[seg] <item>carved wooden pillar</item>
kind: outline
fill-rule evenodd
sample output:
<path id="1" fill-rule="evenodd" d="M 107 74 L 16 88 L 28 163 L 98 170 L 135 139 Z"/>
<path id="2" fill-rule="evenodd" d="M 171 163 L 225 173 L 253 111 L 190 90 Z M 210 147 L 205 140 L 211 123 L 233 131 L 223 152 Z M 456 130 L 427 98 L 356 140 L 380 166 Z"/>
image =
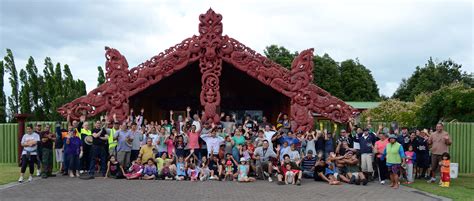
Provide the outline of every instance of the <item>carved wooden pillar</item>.
<path id="1" fill-rule="evenodd" d="M 30 116 L 32 115 L 28 114 L 16 114 L 13 116 L 17 119 L 18 125 L 18 140 L 17 144 L 18 154 L 18 163 L 20 163 L 22 149 L 21 142 L 22 138 L 25 133 L 25 125 L 26 119 Z"/>
<path id="2" fill-rule="evenodd" d="M 219 81 L 221 75 L 222 65 L 222 59 L 219 57 L 218 52 L 222 42 L 222 17 L 220 14 L 216 14 L 212 9 L 209 9 L 206 14 L 202 14 L 199 18 L 200 22 L 199 27 L 199 43 L 204 52 L 199 61 L 199 65 L 202 76 L 201 80 L 202 84 L 200 99 L 201 104 L 204 108 L 204 114 L 202 117 L 202 121 L 206 122 L 210 120 L 215 123 L 219 123 L 219 116 L 217 112 L 217 108 L 220 104 L 221 99 Z"/>

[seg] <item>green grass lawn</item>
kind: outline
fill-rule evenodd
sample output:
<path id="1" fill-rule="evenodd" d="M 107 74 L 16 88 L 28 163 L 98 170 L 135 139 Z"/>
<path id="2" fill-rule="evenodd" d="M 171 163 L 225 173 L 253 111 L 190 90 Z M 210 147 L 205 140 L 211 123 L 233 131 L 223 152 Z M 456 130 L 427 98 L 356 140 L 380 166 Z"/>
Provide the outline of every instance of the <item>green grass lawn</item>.
<path id="1" fill-rule="evenodd" d="M 457 179 L 451 179 L 451 183 L 449 188 L 444 188 L 437 185 L 439 184 L 431 184 L 426 182 L 426 180 L 415 180 L 415 183 L 405 186 L 407 186 L 437 195 L 453 199 L 454 200 L 474 200 L 474 174 L 460 174 Z"/>
<path id="2" fill-rule="evenodd" d="M 18 180 L 20 172 L 20 166 L 19 168 L 17 164 L 5 164 L 1 163 L 0 166 L 0 185 L 1 185 L 13 182 Z M 27 169 L 27 173 L 25 173 L 25 179 L 28 179 L 29 174 Z"/>

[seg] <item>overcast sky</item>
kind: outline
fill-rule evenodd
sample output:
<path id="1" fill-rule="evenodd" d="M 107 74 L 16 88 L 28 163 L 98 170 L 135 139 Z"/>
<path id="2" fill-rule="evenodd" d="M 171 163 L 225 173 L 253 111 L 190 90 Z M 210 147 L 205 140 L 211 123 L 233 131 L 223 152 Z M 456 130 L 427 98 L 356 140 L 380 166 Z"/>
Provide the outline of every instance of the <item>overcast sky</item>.
<path id="1" fill-rule="evenodd" d="M 227 1 L 223 0 L 209 1 L 108 1 L 26 0 L 0 0 L 0 48 L 2 57 L 6 54 L 5 49 L 9 47 L 13 51 L 17 67 L 24 67 L 29 56 L 33 56 L 39 69 L 43 69 L 44 58 L 49 55 L 55 63 L 69 64 L 75 78 L 85 80 L 88 92 L 97 85 L 97 65 L 105 66 L 104 46 L 109 46 L 117 49 L 127 58 L 130 68 L 136 66 L 167 48 L 198 32 L 198 16 L 210 7 L 223 16 L 224 33 L 236 39 L 262 54 L 264 47 L 273 44 L 284 46 L 292 51 L 314 48 L 317 55 L 327 53 L 337 61 L 358 58 L 361 63 L 370 69 L 378 85 L 381 94 L 391 96 L 403 78 L 410 76 L 416 67 L 424 65 L 430 56 L 439 61 L 450 58 L 463 65 L 463 71 L 473 72 L 473 1 L 402 1 L 398 0 L 386 1 L 277 1 Z M 9 84 L 5 78 L 6 92 L 10 93 Z"/>

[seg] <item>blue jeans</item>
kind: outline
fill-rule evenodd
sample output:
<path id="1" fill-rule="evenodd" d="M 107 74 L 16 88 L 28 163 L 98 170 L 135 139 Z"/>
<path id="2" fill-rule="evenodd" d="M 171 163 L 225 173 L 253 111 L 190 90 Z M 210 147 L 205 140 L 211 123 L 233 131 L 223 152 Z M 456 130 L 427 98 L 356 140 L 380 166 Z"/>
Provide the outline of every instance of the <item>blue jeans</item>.
<path id="1" fill-rule="evenodd" d="M 233 158 L 237 161 L 240 161 L 240 153 L 237 147 L 235 145 L 232 150 L 232 154 Z"/>
<path id="2" fill-rule="evenodd" d="M 91 175 L 93 176 L 95 172 L 96 158 L 99 158 L 100 160 L 100 171 L 104 177 L 104 174 L 105 176 L 107 166 L 105 165 L 107 164 L 106 157 L 106 151 L 107 151 L 104 146 L 98 145 L 92 145 L 91 152 L 91 158 L 89 171 L 89 175 Z"/>

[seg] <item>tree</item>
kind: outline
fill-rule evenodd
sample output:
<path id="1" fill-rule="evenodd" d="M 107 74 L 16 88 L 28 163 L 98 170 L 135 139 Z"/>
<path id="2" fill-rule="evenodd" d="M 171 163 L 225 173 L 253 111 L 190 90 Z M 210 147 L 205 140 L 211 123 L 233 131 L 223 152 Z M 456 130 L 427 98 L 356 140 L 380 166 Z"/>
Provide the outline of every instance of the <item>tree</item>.
<path id="1" fill-rule="evenodd" d="M 7 117 L 6 110 L 6 99 L 4 89 L 4 75 L 5 71 L 4 66 L 4 62 L 2 61 L 0 61 L 0 90 L 1 88 L 0 95 L 0 123 L 2 123 L 6 122 L 6 115 Z"/>
<path id="2" fill-rule="evenodd" d="M 30 92 L 30 88 L 26 71 L 22 69 L 21 71 L 20 69 L 20 80 L 21 84 L 20 99 L 20 112 L 24 114 L 29 114 L 32 112 L 31 107 Z"/>
<path id="3" fill-rule="evenodd" d="M 429 95 L 424 93 L 417 96 L 415 102 L 408 102 L 392 99 L 386 100 L 382 102 L 375 108 L 370 109 L 365 111 L 361 114 L 362 121 L 366 121 L 370 117 L 371 121 L 376 122 L 390 122 L 395 121 L 401 126 L 411 127 L 415 127 L 419 126 L 419 116 L 418 114 L 420 109 L 429 99 Z"/>
<path id="4" fill-rule="evenodd" d="M 340 64 L 331 58 L 327 53 L 322 56 L 316 55 L 313 59 L 314 64 L 313 75 L 314 78 L 313 83 L 337 97 L 343 100 L 350 101 L 377 101 L 381 99 L 378 91 L 378 87 L 370 71 L 364 65 L 360 64 L 358 60 L 346 60 Z M 291 69 L 291 64 L 293 60 L 298 54 L 298 52 L 292 53 L 283 46 L 271 45 L 265 48 L 264 53 L 266 57 L 288 69 Z"/>
<path id="5" fill-rule="evenodd" d="M 340 68 L 341 74 L 341 83 L 342 89 L 344 96 L 340 98 L 346 101 L 376 101 L 381 99 L 379 94 L 377 85 L 370 71 L 356 59 L 356 60 L 350 59 L 342 62 Z"/>
<path id="6" fill-rule="evenodd" d="M 344 92 L 343 92 L 341 84 L 341 76 L 338 63 L 331 58 L 327 53 L 322 56 L 316 55 L 313 59 L 314 64 L 313 75 L 314 78 L 313 82 L 320 87 L 324 89 L 333 95 L 340 98 L 345 98 Z"/>
<path id="7" fill-rule="evenodd" d="M 33 117 L 30 119 L 37 120 L 42 120 L 38 118 L 43 112 L 42 108 L 40 104 L 41 97 L 40 96 L 40 86 L 38 71 L 34 59 L 30 56 L 28 60 L 28 62 L 25 67 L 26 71 L 27 75 L 28 73 L 27 82 L 28 86 L 30 95 L 31 111 L 33 113 Z"/>
<path id="8" fill-rule="evenodd" d="M 423 67 L 417 66 L 415 72 L 407 79 L 403 79 L 402 82 L 392 97 L 405 101 L 413 101 L 415 96 L 423 92 L 431 92 L 435 91 L 439 89 L 444 85 L 448 85 L 454 82 L 460 82 L 464 83 L 468 87 L 474 87 L 474 79 L 472 75 L 461 71 L 461 65 L 456 63 L 450 59 L 437 63 L 435 63 L 431 57 Z"/>
<path id="9" fill-rule="evenodd" d="M 10 85 L 11 83 L 12 93 L 10 97 L 8 97 L 8 98 L 10 117 L 10 121 L 14 121 L 13 115 L 18 113 L 19 111 L 19 90 L 18 75 L 16 67 L 14 61 L 13 52 L 9 49 L 7 49 L 7 54 L 4 58 L 5 62 L 5 70 L 10 74 L 9 79 Z"/>
<path id="10" fill-rule="evenodd" d="M 420 125 L 426 127 L 431 127 L 438 122 L 443 121 L 450 121 L 455 120 L 463 122 L 474 122 L 474 88 L 466 86 L 462 83 L 454 83 L 450 85 L 445 86 L 438 90 L 432 93 L 429 99 L 420 109 L 417 113 L 417 117 L 419 118 Z"/>
<path id="11" fill-rule="evenodd" d="M 291 65 L 293 60 L 298 54 L 298 52 L 291 53 L 289 50 L 282 46 L 272 45 L 266 47 L 264 51 L 264 55 L 271 60 L 275 62 L 288 69 L 291 69 Z"/>
<path id="12" fill-rule="evenodd" d="M 98 86 L 102 84 L 105 83 L 106 79 L 105 78 L 104 72 L 101 66 L 96 67 L 98 68 L 98 83 L 97 87 Z"/>

